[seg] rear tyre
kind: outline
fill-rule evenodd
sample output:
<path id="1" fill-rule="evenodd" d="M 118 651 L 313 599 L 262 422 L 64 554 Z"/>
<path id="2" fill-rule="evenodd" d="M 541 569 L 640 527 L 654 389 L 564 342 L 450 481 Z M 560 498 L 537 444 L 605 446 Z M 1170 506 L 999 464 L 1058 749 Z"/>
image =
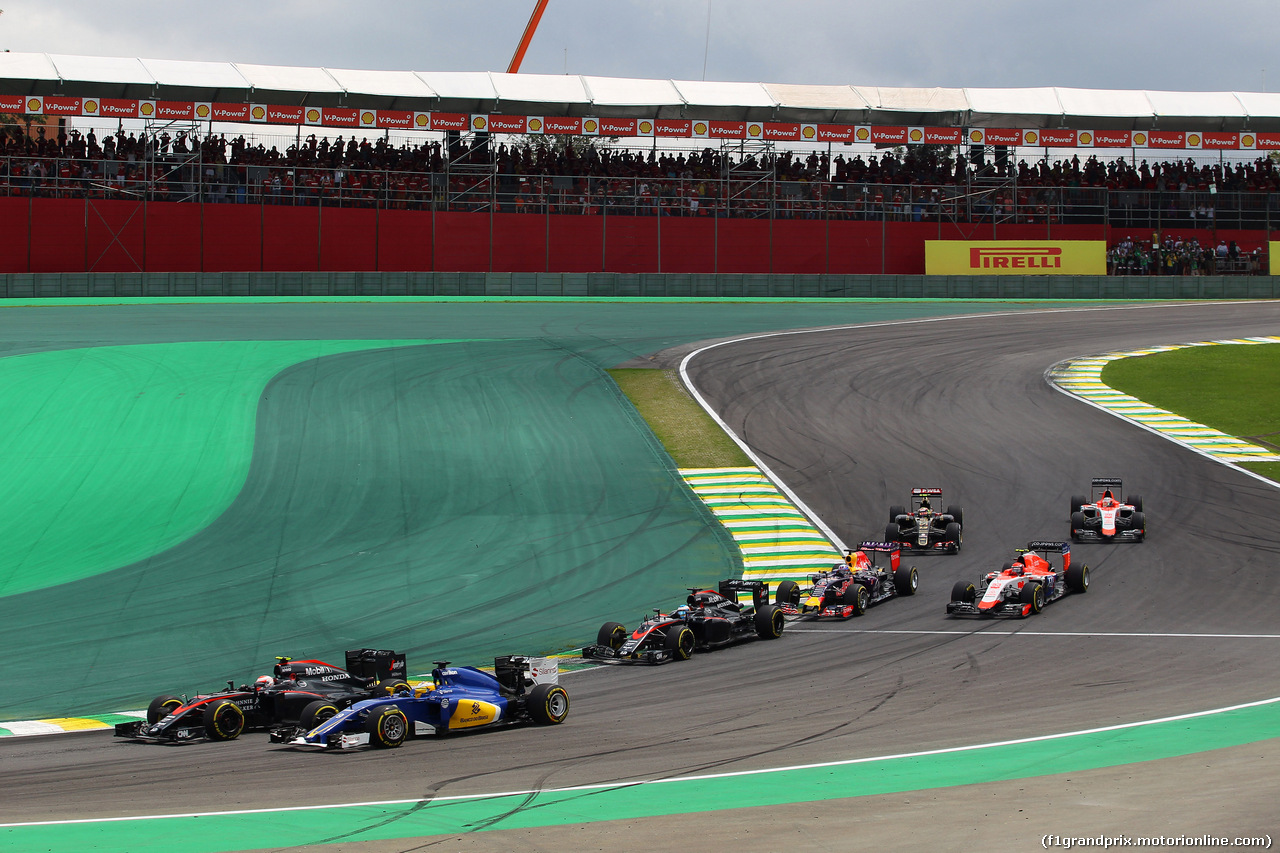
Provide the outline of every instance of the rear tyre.
<path id="1" fill-rule="evenodd" d="M 784 580 L 778 584 L 775 596 L 775 604 L 780 605 L 789 604 L 794 605 L 798 604 L 800 599 L 800 591 L 799 586 L 795 581 L 789 580 Z"/>
<path id="2" fill-rule="evenodd" d="M 913 565 L 912 567 L 901 567 L 893 573 L 893 578 L 895 589 L 898 595 L 905 596 L 909 596 L 914 595 L 918 588 L 918 571 Z"/>
<path id="3" fill-rule="evenodd" d="M 526 707 L 530 716 L 534 722 L 543 725 L 559 724 L 566 718 L 569 710 L 569 698 L 566 691 L 561 686 L 550 684 L 537 684 L 532 689 L 526 701 Z"/>
<path id="4" fill-rule="evenodd" d="M 852 583 L 843 591 L 842 600 L 843 605 L 852 607 L 854 616 L 859 616 L 865 613 L 869 606 L 870 597 L 867 589 L 864 585 L 857 583 Z"/>
<path id="5" fill-rule="evenodd" d="M 944 533 L 945 541 L 952 543 L 949 547 L 953 553 L 960 551 L 962 543 L 962 529 L 960 524 L 956 522 L 951 522 L 946 525 Z"/>
<path id="6" fill-rule="evenodd" d="M 1073 542 L 1080 542 L 1079 532 L 1084 529 L 1084 515 L 1081 511 L 1076 511 L 1071 514 L 1071 538 Z"/>
<path id="7" fill-rule="evenodd" d="M 337 704 L 328 700 L 316 700 L 306 705 L 302 710 L 299 717 L 299 728 L 306 732 L 310 732 L 341 711 Z"/>
<path id="8" fill-rule="evenodd" d="M 1087 592 L 1089 584 L 1089 570 L 1087 565 L 1082 565 L 1078 566 L 1072 566 L 1068 568 L 1065 574 L 1065 582 L 1068 589 L 1074 593 L 1083 593 Z"/>
<path id="9" fill-rule="evenodd" d="M 379 748 L 396 748 L 403 744 L 408 735 L 409 725 L 406 715 L 397 707 L 392 705 L 379 708 L 370 713 L 365 725 L 372 746 Z"/>
<path id="10" fill-rule="evenodd" d="M 956 523 L 963 526 L 963 511 L 962 507 L 956 506 L 948 506 L 946 509 L 946 514 L 951 515 Z"/>
<path id="11" fill-rule="evenodd" d="M 1076 495 L 1071 497 L 1070 513 L 1076 513 L 1087 503 L 1087 499 L 1082 496 Z"/>
<path id="12" fill-rule="evenodd" d="M 958 581 L 953 586 L 951 594 L 951 601 L 955 602 L 972 603 L 976 600 L 976 590 L 973 584 L 965 581 Z"/>
<path id="13" fill-rule="evenodd" d="M 693 632 L 689 627 L 682 625 L 670 627 L 666 632 L 664 644 L 674 660 L 688 660 L 694 653 L 696 642 Z"/>
<path id="14" fill-rule="evenodd" d="M 1038 583 L 1026 583 L 1020 591 L 1020 604 L 1031 604 L 1030 614 L 1036 614 L 1040 613 L 1044 605 L 1044 594 L 1042 585 Z"/>
<path id="15" fill-rule="evenodd" d="M 222 700 L 211 703 L 205 710 L 203 717 L 206 738 L 217 741 L 233 740 L 239 736 L 244 729 L 245 721 L 244 714 L 240 707 L 230 700 Z"/>
<path id="16" fill-rule="evenodd" d="M 146 717 L 148 725 L 153 725 L 184 704 L 181 698 L 173 695 L 161 695 L 152 700 L 147 710 Z"/>
<path id="17" fill-rule="evenodd" d="M 757 636 L 763 639 L 775 639 L 781 636 L 785 625 L 785 620 L 783 612 L 778 606 L 765 605 L 757 609 L 754 615 L 754 626 Z"/>
<path id="18" fill-rule="evenodd" d="M 1143 511 L 1143 498 L 1139 495 L 1130 495 L 1126 502 L 1133 506 L 1135 511 L 1139 513 Z"/>
<path id="19" fill-rule="evenodd" d="M 885 541 L 891 543 L 899 542 L 901 538 L 900 527 L 895 523 L 890 523 L 885 530 Z"/>
<path id="20" fill-rule="evenodd" d="M 627 637 L 627 631 L 621 623 L 613 622 L 607 622 L 599 629 L 597 637 L 597 645 L 606 646 L 615 651 L 621 648 Z"/>
<path id="21" fill-rule="evenodd" d="M 892 523 L 897 521 L 898 516 L 906 514 L 906 507 L 899 505 L 890 506 L 889 513 L 889 519 Z"/>
<path id="22" fill-rule="evenodd" d="M 1132 529 L 1138 532 L 1140 539 L 1145 539 L 1145 514 L 1141 512 L 1134 512 L 1132 516 Z"/>

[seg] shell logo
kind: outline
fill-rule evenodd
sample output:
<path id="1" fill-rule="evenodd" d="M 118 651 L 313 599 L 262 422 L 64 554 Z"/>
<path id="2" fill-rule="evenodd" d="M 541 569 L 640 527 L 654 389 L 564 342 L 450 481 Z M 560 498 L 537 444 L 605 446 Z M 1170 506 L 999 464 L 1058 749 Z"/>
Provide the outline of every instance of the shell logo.
<path id="1" fill-rule="evenodd" d="M 429 115 L 424 113 L 418 113 L 415 118 L 416 127 L 425 128 L 429 126 Z"/>
<path id="2" fill-rule="evenodd" d="M 308 122 L 320 122 L 320 111 L 313 108 L 307 111 L 306 118 Z"/>
<path id="3" fill-rule="evenodd" d="M 35 98 L 32 98 L 27 101 L 27 107 L 28 111 L 33 113 L 38 112 L 41 108 L 42 104 L 40 100 Z"/>
<path id="4" fill-rule="evenodd" d="M 361 123 L 365 125 L 372 125 L 375 121 L 375 114 L 371 111 L 365 111 L 361 113 Z"/>
<path id="5" fill-rule="evenodd" d="M 1081 144 L 1086 145 L 1091 144 L 1093 138 L 1091 133 L 1087 131 L 1081 131 L 1078 135 L 1078 139 Z"/>
<path id="6" fill-rule="evenodd" d="M 481 131 L 485 129 L 487 125 L 487 119 L 482 116 L 475 116 L 472 120 L 472 126 L 474 130 Z"/>
<path id="7" fill-rule="evenodd" d="M 1141 146 L 1146 144 L 1147 140 L 1145 133 L 1140 132 L 1136 132 L 1133 136 L 1133 142 L 1137 145 Z"/>
<path id="8" fill-rule="evenodd" d="M 654 129 L 653 123 L 647 120 L 640 122 L 639 127 L 640 133 L 647 135 L 652 133 Z"/>
<path id="9" fill-rule="evenodd" d="M 1253 147 L 1255 143 L 1254 137 L 1250 134 L 1246 134 L 1241 137 L 1241 143 L 1243 147 Z"/>
<path id="10" fill-rule="evenodd" d="M 969 135 L 970 142 L 975 144 L 983 142 L 983 133 L 979 130 L 972 130 Z"/>
<path id="11" fill-rule="evenodd" d="M 96 114 L 98 107 L 96 100 L 89 99 L 84 102 L 83 107 L 83 112 L 86 114 Z"/>
<path id="12" fill-rule="evenodd" d="M 1187 139 L 1188 145 L 1192 147 L 1196 147 L 1200 145 L 1201 141 L 1201 137 L 1197 134 L 1188 134 Z"/>
<path id="13" fill-rule="evenodd" d="M 543 123 L 538 118 L 530 118 L 528 121 L 528 129 L 532 132 L 540 132 L 543 128 Z"/>
<path id="14" fill-rule="evenodd" d="M 584 131 L 588 133 L 594 133 L 598 131 L 598 123 L 593 119 L 588 119 L 584 121 L 583 126 Z"/>
<path id="15" fill-rule="evenodd" d="M 693 131 L 695 135 L 706 135 L 708 131 L 708 125 L 704 122 L 696 122 L 693 127 Z"/>
<path id="16" fill-rule="evenodd" d="M 816 135 L 816 129 L 812 126 L 805 125 L 802 129 L 802 136 L 806 139 L 813 139 Z"/>
<path id="17" fill-rule="evenodd" d="M 149 117 L 153 115 L 155 111 L 155 107 L 153 103 L 149 102 L 142 102 L 139 107 L 139 113 L 145 117 Z"/>
<path id="18" fill-rule="evenodd" d="M 201 104 L 196 107 L 195 113 L 201 118 L 208 118 L 211 112 L 210 106 L 206 104 Z"/>
<path id="19" fill-rule="evenodd" d="M 918 129 L 912 129 L 909 134 L 910 141 L 919 143 L 923 138 L 923 133 Z"/>
<path id="20" fill-rule="evenodd" d="M 1027 131 L 1024 135 L 1024 143 L 1028 145 L 1035 145 L 1038 140 L 1038 134 L 1034 131 Z"/>
<path id="21" fill-rule="evenodd" d="M 864 127 L 859 127 L 856 131 L 855 135 L 858 141 L 866 141 L 870 138 L 870 133 L 868 129 Z"/>
<path id="22" fill-rule="evenodd" d="M 261 120 L 265 117 L 266 113 L 264 108 L 260 106 L 255 106 L 252 110 L 252 118 L 257 120 Z"/>
<path id="23" fill-rule="evenodd" d="M 747 127 L 747 135 L 751 137 L 759 137 L 763 131 L 759 124 L 749 124 Z"/>

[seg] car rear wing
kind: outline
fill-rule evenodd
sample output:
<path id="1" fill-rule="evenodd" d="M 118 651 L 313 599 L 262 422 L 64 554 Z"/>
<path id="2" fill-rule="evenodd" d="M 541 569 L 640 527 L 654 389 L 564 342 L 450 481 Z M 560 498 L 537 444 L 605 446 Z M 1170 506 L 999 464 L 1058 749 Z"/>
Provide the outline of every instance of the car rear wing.
<path id="1" fill-rule="evenodd" d="M 384 680 L 405 680 L 408 676 L 406 654 L 388 650 L 368 649 L 360 649 L 346 651 L 346 671 L 358 677 L 369 678 L 379 681 Z"/>
<path id="2" fill-rule="evenodd" d="M 1047 552 L 1057 554 L 1068 554 L 1070 551 L 1070 543 L 1059 541 L 1031 541 L 1027 543 L 1026 550 L 1030 551 Z"/>
<path id="3" fill-rule="evenodd" d="M 719 582 L 717 592 L 722 596 L 732 601 L 736 601 L 740 592 L 751 592 L 753 604 L 758 607 L 769 603 L 769 584 L 765 582 L 742 579 L 727 579 Z"/>
<path id="4" fill-rule="evenodd" d="M 1091 480 L 1092 487 L 1096 488 L 1113 486 L 1118 487 L 1122 486 L 1122 478 L 1106 477 L 1096 477 Z"/>
<path id="5" fill-rule="evenodd" d="M 895 571 L 898 569 L 900 560 L 901 551 L 901 547 L 900 543 L 892 543 L 876 541 L 864 541 L 859 544 L 858 550 L 865 552 L 880 553 L 886 553 L 890 555 L 890 568 Z"/>
<path id="6" fill-rule="evenodd" d="M 913 497 L 926 496 L 938 496 L 942 495 L 942 488 L 914 488 L 910 491 Z"/>
<path id="7" fill-rule="evenodd" d="M 555 658 L 508 655 L 495 657 L 494 662 L 495 676 L 501 686 L 515 694 L 523 694 L 528 688 L 541 683 L 558 684 L 558 662 Z"/>

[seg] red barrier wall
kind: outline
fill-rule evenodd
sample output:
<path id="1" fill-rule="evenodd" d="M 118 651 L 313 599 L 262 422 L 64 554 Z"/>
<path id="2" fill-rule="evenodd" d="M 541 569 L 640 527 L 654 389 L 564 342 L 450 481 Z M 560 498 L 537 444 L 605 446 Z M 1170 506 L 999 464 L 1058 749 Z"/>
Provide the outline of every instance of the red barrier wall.
<path id="1" fill-rule="evenodd" d="M 745 219 L 604 215 L 435 212 L 352 208 L 237 205 L 0 197 L 0 272 L 353 271 L 441 270 L 445 271 L 743 273 L 924 274 L 924 241 L 937 239 L 1118 239 L 1119 232 L 1101 225 L 1072 225 Z M 1214 245 L 1220 240 L 1234 240 L 1247 252 L 1266 246 L 1267 232 L 1168 228 L 1165 233 Z M 1150 240 L 1150 230 L 1132 229 L 1124 233 Z"/>

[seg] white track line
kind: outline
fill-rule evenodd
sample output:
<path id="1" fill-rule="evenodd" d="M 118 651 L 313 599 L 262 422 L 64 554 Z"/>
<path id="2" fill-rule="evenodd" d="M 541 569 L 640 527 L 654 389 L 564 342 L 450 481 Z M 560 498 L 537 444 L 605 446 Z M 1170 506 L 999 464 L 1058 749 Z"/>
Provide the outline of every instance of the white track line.
<path id="1" fill-rule="evenodd" d="M 937 635 L 986 637 L 991 636 L 1072 637 L 1141 638 L 1194 638 L 1239 639 L 1280 639 L 1280 634 L 1191 633 L 1115 632 L 1030 631 L 962 630 L 863 629 L 842 629 L 834 625 L 829 628 L 801 628 L 790 625 L 785 629 L 786 633 L 843 634 Z"/>

